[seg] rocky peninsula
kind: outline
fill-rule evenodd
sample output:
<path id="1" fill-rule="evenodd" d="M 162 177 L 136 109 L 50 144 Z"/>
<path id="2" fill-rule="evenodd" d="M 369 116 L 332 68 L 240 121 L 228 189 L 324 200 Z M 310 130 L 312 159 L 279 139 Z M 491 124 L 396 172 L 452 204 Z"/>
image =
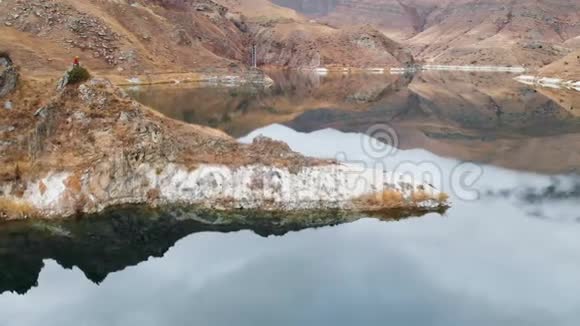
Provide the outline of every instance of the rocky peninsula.
<path id="1" fill-rule="evenodd" d="M 447 196 L 428 185 L 419 184 L 385 171 L 363 170 L 333 161 L 308 158 L 292 151 L 286 144 L 262 137 L 256 138 L 252 144 L 245 145 L 217 130 L 172 120 L 130 99 L 123 90 L 103 78 L 91 78 L 81 83 L 71 83 L 56 90 L 52 84 L 24 78 L 2 101 L 11 102 L 11 109 L 4 109 L 0 119 L 0 219 L 60 218 L 100 212 L 109 207 L 128 204 L 143 204 L 153 206 L 185 206 L 219 211 L 244 210 L 276 212 L 334 210 L 353 212 L 399 211 L 422 212 L 442 209 L 448 206 Z"/>

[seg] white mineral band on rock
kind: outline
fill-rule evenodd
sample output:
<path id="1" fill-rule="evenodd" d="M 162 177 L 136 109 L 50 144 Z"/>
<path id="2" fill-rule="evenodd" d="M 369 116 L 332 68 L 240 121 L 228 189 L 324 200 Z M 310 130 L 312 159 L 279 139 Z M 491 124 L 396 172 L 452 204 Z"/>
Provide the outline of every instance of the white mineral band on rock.
<path id="1" fill-rule="evenodd" d="M 144 164 L 122 177 L 111 178 L 101 173 L 92 174 L 87 172 L 81 176 L 64 173 L 55 173 L 29 184 L 22 198 L 12 198 L 36 208 L 42 217 L 65 216 L 80 212 L 95 213 L 109 206 L 134 203 L 198 205 L 202 207 L 221 210 L 236 209 L 252 209 L 270 211 L 317 210 L 333 209 L 356 210 L 372 210 L 384 208 L 435 209 L 448 204 L 432 186 L 416 183 L 404 176 L 394 175 L 373 169 L 359 169 L 354 166 L 341 164 L 302 167 L 292 173 L 289 169 L 258 165 L 232 167 L 217 165 L 202 165 L 192 170 L 171 163 L 161 170 Z M 381 207 L 381 194 L 386 191 L 394 193 L 403 200 L 399 204 L 387 203 Z M 423 199 L 417 202 L 413 197 L 419 192 L 423 194 Z M 360 200 L 376 195 L 378 199 L 370 201 Z"/>

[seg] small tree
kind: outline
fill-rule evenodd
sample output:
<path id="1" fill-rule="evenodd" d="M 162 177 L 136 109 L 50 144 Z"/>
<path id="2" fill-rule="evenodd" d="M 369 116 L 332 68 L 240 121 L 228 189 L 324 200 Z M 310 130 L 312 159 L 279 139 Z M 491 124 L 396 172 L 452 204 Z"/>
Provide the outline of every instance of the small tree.
<path id="1" fill-rule="evenodd" d="M 80 83 L 90 79 L 91 78 L 90 74 L 87 69 L 81 66 L 73 66 L 68 72 L 68 85 Z"/>

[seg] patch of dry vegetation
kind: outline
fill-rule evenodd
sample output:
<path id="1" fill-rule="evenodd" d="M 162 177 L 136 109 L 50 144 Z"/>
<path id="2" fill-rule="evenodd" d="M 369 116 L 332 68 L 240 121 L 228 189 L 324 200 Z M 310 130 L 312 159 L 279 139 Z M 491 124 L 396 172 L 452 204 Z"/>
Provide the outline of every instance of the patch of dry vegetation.
<path id="1" fill-rule="evenodd" d="M 443 204 L 448 203 L 449 197 L 450 196 L 446 193 L 442 192 L 437 196 L 437 201 L 441 204 Z"/>
<path id="2" fill-rule="evenodd" d="M 400 191 L 394 190 L 389 189 L 375 194 L 366 195 L 359 198 L 354 202 L 370 207 L 393 208 L 400 208 L 408 206 L 408 203 L 405 199 Z"/>
<path id="3" fill-rule="evenodd" d="M 368 207 L 382 208 L 403 208 L 416 207 L 418 204 L 434 200 L 441 205 L 446 206 L 449 196 L 445 193 L 438 193 L 437 195 L 431 194 L 423 190 L 417 190 L 413 192 L 410 198 L 406 199 L 400 191 L 391 189 L 390 189 L 374 194 L 363 196 L 355 200 L 355 203 Z"/>
<path id="4" fill-rule="evenodd" d="M 38 212 L 34 207 L 29 204 L 24 202 L 17 199 L 13 199 L 2 197 L 0 197 L 0 220 L 31 218 L 36 217 Z"/>
<path id="5" fill-rule="evenodd" d="M 8 162 L 0 162 L 0 181 L 17 181 L 21 180 L 22 176 L 28 174 L 32 168 L 32 164 L 28 161 L 20 161 L 16 161 Z"/>
<path id="6" fill-rule="evenodd" d="M 433 199 L 434 199 L 432 195 L 423 190 L 417 190 L 419 191 L 414 191 L 412 194 L 412 202 L 415 203 L 421 203 L 429 201 Z"/>

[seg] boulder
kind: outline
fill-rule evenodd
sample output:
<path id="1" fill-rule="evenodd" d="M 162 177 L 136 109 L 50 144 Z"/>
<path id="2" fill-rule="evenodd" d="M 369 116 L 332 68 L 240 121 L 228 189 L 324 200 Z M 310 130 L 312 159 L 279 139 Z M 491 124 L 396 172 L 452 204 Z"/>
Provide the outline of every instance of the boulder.
<path id="1" fill-rule="evenodd" d="M 68 69 L 58 81 L 57 84 L 57 91 L 61 91 L 69 84 L 69 80 L 70 72 L 72 69 L 72 67 Z"/>
<path id="2" fill-rule="evenodd" d="M 0 53 L 0 98 L 4 97 L 13 91 L 17 87 L 19 79 L 19 75 L 18 71 L 10 58 L 7 54 Z"/>

